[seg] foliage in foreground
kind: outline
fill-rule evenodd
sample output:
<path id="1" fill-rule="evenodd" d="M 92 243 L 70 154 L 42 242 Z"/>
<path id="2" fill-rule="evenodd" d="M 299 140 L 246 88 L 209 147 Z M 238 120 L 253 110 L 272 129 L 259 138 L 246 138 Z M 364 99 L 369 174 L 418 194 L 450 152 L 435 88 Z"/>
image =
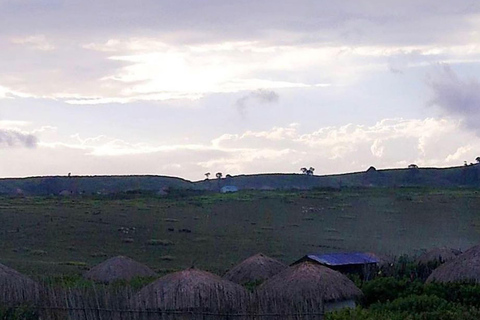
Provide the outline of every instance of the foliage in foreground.
<path id="1" fill-rule="evenodd" d="M 33 307 L 29 306 L 19 306 L 21 307 L 12 308 L 4 307 L 0 307 L 0 319 L 5 320 L 30 320 L 39 319 L 39 316 L 37 312 Z"/>
<path id="2" fill-rule="evenodd" d="M 458 319 L 467 320 L 480 319 L 480 286 L 472 283 L 434 283 L 424 284 L 419 280 L 412 281 L 405 278 L 386 277 L 375 279 L 361 284 L 364 295 L 361 306 L 354 309 L 346 309 L 325 315 L 327 320 L 361 320 L 380 319 L 399 320 L 403 319 L 416 320 L 451 320 Z"/>

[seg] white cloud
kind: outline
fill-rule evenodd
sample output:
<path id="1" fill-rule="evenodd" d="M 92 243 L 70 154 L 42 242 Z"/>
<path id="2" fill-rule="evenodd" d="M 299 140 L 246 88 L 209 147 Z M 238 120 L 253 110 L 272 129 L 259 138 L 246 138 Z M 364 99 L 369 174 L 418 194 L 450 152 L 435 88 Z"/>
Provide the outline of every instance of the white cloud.
<path id="1" fill-rule="evenodd" d="M 290 167 L 289 172 L 297 170 L 293 164 L 312 165 L 318 168 L 317 173 L 329 173 L 348 172 L 362 170 L 372 165 L 380 168 L 402 166 L 408 163 L 416 163 L 422 166 L 448 166 L 461 164 L 460 158 L 475 159 L 475 148 L 471 146 L 472 142 L 477 148 L 480 148 L 480 139 L 467 132 L 462 131 L 459 122 L 454 120 L 428 118 L 424 120 L 386 119 L 371 126 L 366 126 L 350 124 L 338 127 L 326 127 L 310 133 L 300 133 L 298 127 L 277 128 L 267 131 L 224 135 L 212 141 L 213 145 L 224 150 L 228 150 L 236 155 L 231 158 L 212 162 L 217 165 L 225 161 L 227 169 L 236 168 L 239 172 L 254 172 L 259 163 L 252 161 L 258 151 L 260 159 L 262 152 L 275 155 L 269 161 L 267 156 L 261 163 L 271 163 L 269 172 L 275 172 L 274 167 L 283 168 Z M 283 154 L 281 158 L 275 158 L 279 153 Z M 208 162 L 202 165 L 208 166 L 212 163 Z"/>
<path id="2" fill-rule="evenodd" d="M 456 161 L 456 162 L 466 159 L 473 160 L 467 156 L 469 155 L 467 154 L 471 154 L 474 149 L 471 145 L 465 145 L 467 146 L 462 146 L 457 149 L 454 153 L 447 156 L 446 161 L 449 162 Z"/>
<path id="3" fill-rule="evenodd" d="M 295 124 L 284 127 L 277 127 L 264 131 L 248 131 L 238 134 L 224 134 L 210 141 L 199 142 L 194 144 L 171 144 L 159 145 L 127 141 L 102 135 L 94 137 L 83 138 L 79 135 L 73 135 L 63 141 L 58 141 L 59 137 L 56 132 L 42 140 L 36 151 L 40 154 L 54 154 L 56 164 L 63 170 L 69 170 L 71 154 L 75 154 L 78 161 L 82 163 L 79 167 L 70 170 L 79 174 L 110 173 L 137 174 L 141 173 L 162 174 L 174 174 L 191 179 L 201 179 L 204 172 L 221 172 L 233 174 L 277 172 L 298 172 L 301 167 L 314 166 L 317 174 L 330 174 L 344 172 L 363 171 L 372 165 L 379 168 L 403 167 L 411 163 L 415 163 L 420 166 L 449 166 L 462 165 L 464 160 L 472 163 L 477 156 L 476 151 L 480 149 L 480 139 L 472 133 L 464 131 L 457 120 L 427 118 L 423 120 L 408 119 L 386 119 L 371 126 L 349 124 L 342 126 L 325 127 L 311 132 L 301 132 L 301 125 Z M 37 166 L 45 168 L 46 162 Z M 56 173 L 48 170 L 49 174 Z"/>
<path id="4" fill-rule="evenodd" d="M 0 85 L 0 99 L 13 99 L 16 97 L 27 98 L 32 97 L 32 95 L 22 92 L 13 90 L 11 89 Z"/>
<path id="5" fill-rule="evenodd" d="M 11 41 L 14 44 L 20 45 L 24 45 L 37 50 L 44 51 L 50 51 L 55 49 L 55 46 L 48 41 L 45 36 L 46 35 L 30 35 L 32 36 L 22 37 L 12 38 Z"/>
<path id="6" fill-rule="evenodd" d="M 31 124 L 31 123 L 27 121 L 15 120 L 0 120 L 0 129 L 20 130 L 20 128 L 25 127 Z"/>

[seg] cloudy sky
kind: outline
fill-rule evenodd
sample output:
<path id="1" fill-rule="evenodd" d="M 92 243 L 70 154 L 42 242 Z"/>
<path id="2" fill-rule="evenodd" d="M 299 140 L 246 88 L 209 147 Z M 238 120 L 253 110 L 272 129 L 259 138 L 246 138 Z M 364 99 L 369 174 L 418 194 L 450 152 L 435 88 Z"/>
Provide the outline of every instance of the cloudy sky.
<path id="1" fill-rule="evenodd" d="M 444 1 L 426 0 L 355 0 L 335 1 L 313 0 L 174 0 L 104 1 L 82 0 L 0 0 L 0 177 L 51 175 L 146 174 L 177 176 L 193 180 L 203 179 L 206 172 L 237 174 L 281 172 L 300 172 L 299 168 L 314 166 L 316 175 L 366 170 L 370 166 L 381 168 L 405 167 L 412 162 L 422 166 L 452 166 L 474 161 L 480 154 L 480 3 L 475 0 Z"/>

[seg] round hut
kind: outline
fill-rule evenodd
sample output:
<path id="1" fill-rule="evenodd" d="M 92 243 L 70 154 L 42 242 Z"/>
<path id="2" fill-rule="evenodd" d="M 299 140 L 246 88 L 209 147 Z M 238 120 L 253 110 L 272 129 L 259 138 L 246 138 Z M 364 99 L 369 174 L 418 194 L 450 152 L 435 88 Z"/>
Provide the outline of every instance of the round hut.
<path id="1" fill-rule="evenodd" d="M 156 276 L 156 273 L 148 267 L 125 256 L 117 256 L 107 260 L 94 267 L 84 274 L 84 278 L 98 282 L 109 283 L 118 280 L 126 280 L 128 281 L 136 277 L 151 277 Z"/>
<path id="2" fill-rule="evenodd" d="M 417 264 L 425 265 L 432 264 L 441 264 L 451 260 L 457 257 L 461 252 L 461 251 L 449 248 L 434 248 L 420 255 L 416 260 Z"/>
<path id="3" fill-rule="evenodd" d="M 375 259 L 378 261 L 375 273 L 390 276 L 394 275 L 395 270 L 395 266 L 396 260 L 394 256 L 376 253 L 370 252 L 366 252 L 365 254 L 370 257 Z"/>
<path id="4" fill-rule="evenodd" d="M 248 292 L 241 286 L 232 282 L 225 280 L 218 276 L 211 273 L 193 268 L 167 275 L 146 286 L 137 294 L 136 299 L 137 308 L 146 309 L 155 309 L 170 310 L 178 312 L 207 312 L 227 314 L 245 311 L 248 301 Z"/>
<path id="5" fill-rule="evenodd" d="M 362 295 L 361 290 L 347 277 L 341 273 L 316 263 L 308 262 L 304 262 L 292 266 L 279 273 L 260 285 L 257 291 L 257 306 L 260 312 L 271 313 L 289 314 L 306 312 L 311 313 L 321 313 L 346 307 L 355 307 L 355 300 Z"/>
<path id="6" fill-rule="evenodd" d="M 262 282 L 271 277 L 286 269 L 288 266 L 277 260 L 269 257 L 260 253 L 250 257 L 234 267 L 225 274 L 223 278 L 230 281 L 243 285 L 249 283 L 257 283 Z"/>
<path id="7" fill-rule="evenodd" d="M 0 303 L 7 305 L 18 304 L 26 302 L 36 301 L 39 297 L 40 285 L 26 276 L 0 263 Z"/>
<path id="8" fill-rule="evenodd" d="M 433 271 L 431 275 L 427 278 L 426 282 L 471 282 L 480 283 L 480 244 L 469 249 L 455 258 L 441 265 Z"/>

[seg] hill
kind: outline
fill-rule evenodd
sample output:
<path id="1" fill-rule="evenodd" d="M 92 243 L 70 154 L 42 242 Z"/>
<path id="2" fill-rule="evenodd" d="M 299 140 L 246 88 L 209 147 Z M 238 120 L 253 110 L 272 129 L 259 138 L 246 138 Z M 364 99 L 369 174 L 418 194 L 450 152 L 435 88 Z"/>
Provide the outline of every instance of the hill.
<path id="1" fill-rule="evenodd" d="M 230 176 L 220 179 L 213 179 L 194 182 L 175 177 L 157 176 L 59 176 L 0 179 L 0 194 L 7 195 L 23 194 L 28 195 L 57 195 L 62 192 L 78 194 L 109 194 L 141 191 L 155 193 L 161 192 L 166 189 L 181 189 L 218 191 L 222 186 L 233 185 L 241 189 L 265 190 L 282 189 L 297 189 L 359 187 L 480 187 L 480 164 L 447 168 L 413 168 L 377 170 L 373 168 L 363 172 L 318 176 L 299 174 L 265 174 Z"/>
<path id="2" fill-rule="evenodd" d="M 21 194 L 30 195 L 57 195 L 64 191 L 73 193 L 92 194 L 105 194 L 125 192 L 139 190 L 153 191 L 158 192 L 165 188 L 171 188 L 188 189 L 193 188 L 193 184 L 189 181 L 180 178 L 161 176 L 73 176 L 69 177 L 63 176 L 49 176 L 47 177 L 18 178 L 0 179 L 0 194 L 9 195 Z"/>

